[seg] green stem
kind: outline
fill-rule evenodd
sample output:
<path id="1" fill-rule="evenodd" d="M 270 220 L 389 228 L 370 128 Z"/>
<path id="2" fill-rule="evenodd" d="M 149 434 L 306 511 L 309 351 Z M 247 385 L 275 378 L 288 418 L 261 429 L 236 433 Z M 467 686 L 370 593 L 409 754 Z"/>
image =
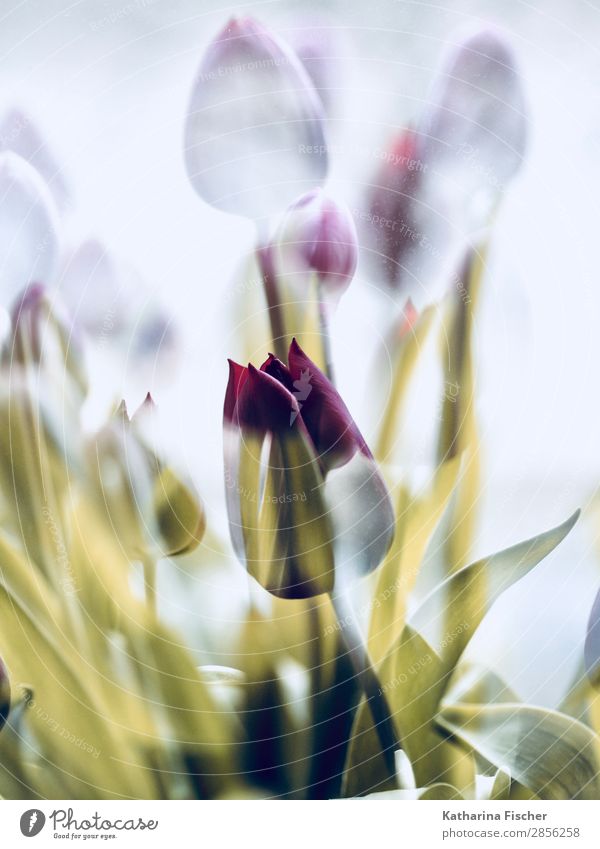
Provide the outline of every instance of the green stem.
<path id="1" fill-rule="evenodd" d="M 317 289 L 319 317 L 319 326 L 322 344 L 323 356 L 325 367 L 325 372 L 331 383 L 335 383 L 334 376 L 333 361 L 331 349 L 331 339 L 329 330 L 328 311 L 327 306 L 322 297 L 321 285 Z"/>
<path id="2" fill-rule="evenodd" d="M 382 689 L 357 623 L 351 603 L 344 592 L 336 592 L 331 594 L 331 600 L 338 619 L 345 644 L 360 687 L 367 701 L 379 739 L 386 767 L 391 779 L 396 780 L 395 751 L 401 748 L 401 744 L 387 699 Z"/>
<path id="3" fill-rule="evenodd" d="M 156 588 L 157 566 L 156 561 L 151 555 L 144 555 L 142 559 L 144 574 L 146 601 L 153 618 L 157 618 L 157 595 Z"/>
<path id="4" fill-rule="evenodd" d="M 260 246 L 256 248 L 257 263 L 262 276 L 265 295 L 267 304 L 274 350 L 278 358 L 285 362 L 287 357 L 285 323 L 279 298 L 279 294 L 269 246 Z"/>

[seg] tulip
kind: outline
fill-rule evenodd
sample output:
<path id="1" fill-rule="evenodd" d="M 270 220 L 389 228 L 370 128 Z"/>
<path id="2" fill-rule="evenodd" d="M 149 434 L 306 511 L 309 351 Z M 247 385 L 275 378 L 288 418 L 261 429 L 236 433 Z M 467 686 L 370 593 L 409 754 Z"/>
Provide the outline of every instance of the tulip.
<path id="1" fill-rule="evenodd" d="M 387 701 L 380 688 L 346 595 L 353 580 L 374 570 L 384 558 L 392 541 L 395 518 L 389 495 L 365 441 L 336 389 L 293 339 L 289 349 L 287 365 L 270 354 L 259 369 L 230 361 L 230 374 L 224 403 L 226 495 L 232 539 L 236 552 L 250 574 L 267 590 L 280 598 L 299 599 L 329 592 L 340 621 L 344 623 L 343 633 L 354 669 L 370 705 L 390 775 L 395 775 L 394 753 L 399 743 Z M 266 442 L 269 452 L 268 468 L 264 471 L 261 461 Z"/>
<path id="2" fill-rule="evenodd" d="M 62 407 L 68 399 L 78 410 L 89 390 L 80 335 L 63 303 L 43 285 L 35 283 L 28 286 L 15 301 L 11 310 L 11 329 L 2 351 L 2 363 L 8 370 L 15 366 L 33 370 L 38 383 L 45 383 L 44 392 L 58 396 Z"/>
<path id="3" fill-rule="evenodd" d="M 343 580 L 370 572 L 381 562 L 392 540 L 394 517 L 388 493 L 367 445 L 335 387 L 293 340 L 286 365 L 271 354 L 259 369 L 230 362 L 230 375 L 224 404 L 226 487 L 232 537 L 236 551 L 250 572 L 270 593 L 286 598 L 304 598 L 332 590 L 342 575 Z M 270 458 L 266 485 L 262 491 L 261 451 L 268 436 L 270 444 Z"/>
<path id="4" fill-rule="evenodd" d="M 407 288 L 444 276 L 464 247 L 464 240 L 488 225 L 491 216 L 508 183 L 521 167 L 526 147 L 527 113 L 521 82 L 512 51 L 502 36 L 492 30 L 482 30 L 466 36 L 447 55 L 422 112 L 411 129 L 403 131 L 395 137 L 373 182 L 368 211 L 361 216 L 365 238 L 371 253 L 375 255 L 389 285 Z"/>
<path id="5" fill-rule="evenodd" d="M 286 342 L 301 327 L 313 334 L 319 329 L 320 337 L 312 353 L 324 366 L 328 377 L 333 377 L 329 338 L 329 323 L 331 315 L 352 279 L 357 264 L 358 250 L 356 228 L 348 209 L 328 196 L 320 189 L 315 189 L 295 201 L 287 211 L 268 250 L 269 263 L 265 263 L 265 248 L 259 258 L 263 272 L 275 349 L 279 356 L 285 357 L 287 347 Z M 317 340 L 317 335 L 311 335 L 311 341 Z"/>
<path id="6" fill-rule="evenodd" d="M 449 175 L 452 186 L 458 183 L 465 193 L 487 189 L 492 193 L 500 192 L 521 166 L 527 142 L 527 120 L 525 99 L 512 48 L 500 34 L 490 29 L 483 29 L 468 35 L 450 52 L 435 82 L 419 125 L 422 155 L 437 174 L 452 169 L 455 173 Z"/>
<path id="7" fill-rule="evenodd" d="M 166 463 L 151 444 L 149 418 L 154 418 L 154 404 L 149 395 L 142 406 L 130 420 L 125 404 L 121 404 L 112 420 L 96 436 L 90 458 L 97 482 L 97 495 L 111 526 L 117 531 L 121 545 L 133 561 L 175 556 L 191 552 L 200 544 L 205 528 L 205 516 L 201 501 L 193 485 Z"/>
<path id="8" fill-rule="evenodd" d="M 33 166 L 39 173 L 47 185 L 58 208 L 62 211 L 68 203 L 69 191 L 61 169 L 39 130 L 29 116 L 17 107 L 11 107 L 0 118 L 0 151 L 9 150 L 19 155 Z"/>
<path id="9" fill-rule="evenodd" d="M 0 657 L 0 730 L 1 730 L 8 716 L 10 709 L 11 690 L 9 677 L 5 665 Z"/>
<path id="10" fill-rule="evenodd" d="M 32 284 L 26 288 L 11 308 L 11 329 L 3 346 L 0 361 L 4 370 L 10 377 L 11 388 L 18 394 L 27 386 L 28 391 L 23 399 L 25 409 L 31 402 L 31 425 L 40 424 L 45 418 L 54 432 L 50 443 L 54 444 L 60 434 L 60 443 L 56 442 L 55 448 L 62 459 L 55 463 L 58 469 L 68 457 L 68 466 L 75 462 L 75 448 L 79 443 L 77 436 L 78 418 L 88 391 L 88 385 L 80 337 L 67 312 L 57 298 L 51 298 L 46 287 L 39 284 Z M 34 412 L 39 405 L 43 413 Z M 25 434 L 24 439 L 30 439 L 32 434 Z M 13 429 L 18 420 L 13 418 Z"/>
<path id="11" fill-rule="evenodd" d="M 61 297 L 71 313 L 74 323 L 102 346 L 109 338 L 127 337 L 135 300 L 133 296 L 138 288 L 130 283 L 130 276 L 109 250 L 98 240 L 91 238 L 80 243 L 66 258 L 58 286 Z"/>
<path id="12" fill-rule="evenodd" d="M 188 176 L 195 190 L 206 202 L 221 210 L 260 221 L 282 210 L 299 194 L 323 183 L 327 172 L 327 150 L 323 128 L 323 107 L 306 70 L 288 45 L 252 18 L 233 18 L 211 43 L 207 49 L 193 88 L 185 130 L 185 160 Z"/>
<path id="13" fill-rule="evenodd" d="M 596 597 L 588 620 L 587 631 L 584 648 L 584 659 L 586 672 L 589 679 L 596 688 L 600 687 L 600 590 Z"/>
<path id="14" fill-rule="evenodd" d="M 171 316 L 167 309 L 157 302 L 137 271 L 115 256 L 98 240 L 91 238 L 82 242 L 66 259 L 57 288 L 72 317 L 74 326 L 80 335 L 89 339 L 97 352 L 112 352 L 122 357 L 126 355 L 135 374 L 136 385 L 140 385 L 145 389 L 150 382 L 169 373 L 169 378 L 178 352 L 179 339 Z"/>
<path id="15" fill-rule="evenodd" d="M 317 278 L 321 292 L 336 302 L 351 282 L 358 261 L 358 247 L 356 229 L 349 210 L 329 197 L 319 189 L 315 189 L 294 202 L 285 215 L 275 240 L 279 251 L 279 273 L 295 275 L 313 271 Z"/>
<path id="16" fill-rule="evenodd" d="M 50 524 L 39 519 L 41 511 L 51 506 L 54 529 L 60 528 L 62 536 L 68 522 L 69 504 L 57 494 L 69 491 L 73 478 L 81 468 L 79 418 L 87 387 L 80 350 L 68 319 L 60 313 L 59 305 L 51 302 L 44 287 L 34 284 L 28 287 L 13 306 L 10 330 L 2 348 L 0 374 L 0 487 L 11 506 L 6 518 L 6 524 L 14 516 L 12 532 L 25 541 L 28 555 L 40 570 L 49 576 L 56 573 L 56 548 Z"/>
<path id="17" fill-rule="evenodd" d="M 0 265 L 3 283 L 0 298 L 4 304 L 10 303 L 16 295 L 32 282 L 51 283 L 57 271 L 59 254 L 58 215 L 54 201 L 45 182 L 33 166 L 11 151 L 0 152 Z"/>

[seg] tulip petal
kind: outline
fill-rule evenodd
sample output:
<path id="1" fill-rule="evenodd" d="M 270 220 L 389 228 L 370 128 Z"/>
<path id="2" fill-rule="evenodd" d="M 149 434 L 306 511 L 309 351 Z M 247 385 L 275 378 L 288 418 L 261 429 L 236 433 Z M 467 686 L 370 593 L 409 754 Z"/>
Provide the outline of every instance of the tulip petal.
<path id="1" fill-rule="evenodd" d="M 42 178 L 33 166 L 11 151 L 0 153 L 0 271 L 3 281 L 2 300 L 6 305 L 31 282 L 40 282 L 47 285 L 53 281 L 57 268 L 59 250 L 58 231 L 58 216 L 52 196 Z"/>
<path id="2" fill-rule="evenodd" d="M 160 547 L 165 556 L 172 556 L 189 553 L 196 549 L 203 537 L 206 524 L 205 515 L 200 499 L 191 483 L 185 481 L 169 467 L 161 470 L 154 483 L 154 513 L 160 537 Z"/>
<path id="3" fill-rule="evenodd" d="M 245 562 L 245 545 L 241 507 L 243 503 L 241 499 L 240 468 L 242 441 L 237 409 L 237 401 L 242 388 L 248 377 L 248 369 L 229 359 L 229 376 L 224 405 L 224 470 L 225 492 L 230 532 L 235 553 L 241 562 Z M 260 454 L 262 446 L 262 435 L 259 435 L 257 448 L 249 455 Z M 258 470 L 254 487 L 258 488 Z"/>
<path id="4" fill-rule="evenodd" d="M 240 365 L 229 358 L 229 378 L 226 393 L 224 407 L 224 416 L 226 421 L 233 422 L 235 409 L 240 391 L 248 376 L 248 371 L 246 367 Z"/>
<path id="5" fill-rule="evenodd" d="M 294 382 L 289 368 L 280 360 L 272 354 L 269 354 L 269 356 L 265 362 L 261 365 L 261 370 L 269 374 L 285 387 L 291 393 L 294 391 Z"/>
<path id="6" fill-rule="evenodd" d="M 209 46 L 193 88 L 185 131 L 185 160 L 189 178 L 198 194 L 208 203 L 224 211 L 256 219 L 264 218 L 282 210 L 301 193 L 323 183 L 328 169 L 323 124 L 323 109 L 313 85 L 300 61 L 286 44 L 254 20 L 233 18 Z"/>
<path id="7" fill-rule="evenodd" d="M 365 442 L 341 397 L 329 380 L 307 356 L 294 339 L 291 344 L 288 357 L 290 372 L 294 381 L 294 394 L 301 409 L 302 419 L 312 439 L 321 462 L 326 471 L 345 464 L 359 451 L 366 456 L 370 456 L 370 452 Z"/>
<path id="8" fill-rule="evenodd" d="M 463 40 L 448 57 L 445 65 L 437 78 L 419 128 L 422 141 L 422 156 L 436 172 L 448 168 L 459 173 L 466 190 L 488 183 L 492 191 L 500 190 L 521 166 L 526 144 L 527 126 L 525 99 L 512 50 L 503 38 L 492 30 L 480 30 Z"/>
<path id="9" fill-rule="evenodd" d="M 40 174 L 48 186 L 59 209 L 63 210 L 67 205 L 69 193 L 62 171 L 47 145 L 39 130 L 29 116 L 16 107 L 7 110 L 0 119 L 0 150 L 10 150 L 17 154 L 30 163 Z"/>
<path id="10" fill-rule="evenodd" d="M 302 427 L 302 420 L 299 420 L 299 408 L 297 399 L 282 383 L 266 371 L 260 370 L 249 364 L 248 369 L 248 378 L 241 390 L 238 402 L 238 414 L 241 422 L 247 427 L 253 427 L 268 432 L 286 435 L 286 432 L 295 427 Z"/>
<path id="11" fill-rule="evenodd" d="M 334 585 L 334 557 L 332 525 L 324 497 L 322 476 L 315 458 L 312 444 L 303 428 L 292 428 L 286 435 L 272 443 L 259 520 L 259 532 L 262 552 L 256 562 L 247 566 L 253 575 L 255 568 L 261 575 L 260 584 L 274 595 L 284 598 L 309 598 L 332 590 Z"/>
<path id="12" fill-rule="evenodd" d="M 359 452 L 343 467 L 335 469 L 328 475 L 325 484 L 325 494 L 334 530 L 334 544 L 336 568 L 336 584 L 343 586 L 375 570 L 384 559 L 392 543 L 395 525 L 395 516 L 387 488 L 372 458 Z"/>

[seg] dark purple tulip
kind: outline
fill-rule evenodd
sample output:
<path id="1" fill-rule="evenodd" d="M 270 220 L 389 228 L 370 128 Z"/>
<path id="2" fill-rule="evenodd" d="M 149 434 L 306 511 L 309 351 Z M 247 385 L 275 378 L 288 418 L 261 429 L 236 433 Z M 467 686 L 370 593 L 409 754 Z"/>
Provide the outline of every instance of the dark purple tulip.
<path id="1" fill-rule="evenodd" d="M 334 590 L 334 578 L 346 581 L 374 570 L 385 556 L 393 536 L 394 516 L 387 489 L 363 437 L 334 386 L 293 339 L 286 364 L 271 354 L 259 369 L 231 362 L 224 407 L 226 495 L 231 533 L 236 553 L 259 583 L 273 594 L 288 598 L 303 598 Z M 261 469 L 264 443 L 269 438 L 270 453 L 267 470 Z"/>
<path id="2" fill-rule="evenodd" d="M 226 420 L 263 433 L 273 433 L 285 437 L 292 427 L 305 429 L 320 465 L 325 473 L 350 461 L 358 450 L 371 459 L 371 454 L 351 415 L 338 392 L 330 381 L 308 357 L 294 339 L 290 346 L 287 366 L 271 354 L 258 370 L 250 364 L 245 368 L 230 360 L 230 375 L 223 414 Z"/>
<path id="3" fill-rule="evenodd" d="M 584 649 L 584 659 L 586 671 L 589 679 L 596 686 L 600 686 L 600 591 L 599 591 L 593 604 L 588 623 Z"/>

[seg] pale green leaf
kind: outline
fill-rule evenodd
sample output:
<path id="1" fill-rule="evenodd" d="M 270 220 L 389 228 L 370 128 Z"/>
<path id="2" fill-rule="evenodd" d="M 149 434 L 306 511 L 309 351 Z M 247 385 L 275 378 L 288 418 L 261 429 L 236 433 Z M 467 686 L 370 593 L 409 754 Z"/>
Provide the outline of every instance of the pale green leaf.
<path id="1" fill-rule="evenodd" d="M 378 792 L 366 795 L 366 798 L 377 801 L 408 800 L 461 800 L 464 798 L 458 789 L 449 784 L 443 783 L 439 783 L 424 787 L 411 790 L 397 790 Z"/>
<path id="2" fill-rule="evenodd" d="M 480 560 L 460 570 L 449 577 L 431 592 L 409 619 L 411 626 L 419 632 L 444 659 L 445 667 L 453 668 L 485 615 L 500 595 L 514 583 L 519 580 L 555 549 L 570 531 L 579 517 L 579 509 L 569 519 L 559 526 L 494 555 Z M 475 594 L 471 592 L 474 585 L 479 591 Z"/>
<path id="3" fill-rule="evenodd" d="M 396 536 L 383 565 L 378 574 L 378 579 L 372 602 L 372 611 L 369 629 L 369 651 L 374 662 L 378 663 L 398 638 L 404 626 L 407 599 L 414 586 L 427 546 L 456 484 L 460 466 L 460 457 L 440 465 L 430 488 L 426 493 L 411 500 L 407 492 L 401 489 L 397 505 Z"/>
<path id="4" fill-rule="evenodd" d="M 442 728 L 491 763 L 508 772 L 521 784 L 543 799 L 600 799 L 600 738 L 586 726 L 566 715 L 539 707 L 509 703 L 500 705 L 458 705 L 444 708 L 437 720 Z"/>

